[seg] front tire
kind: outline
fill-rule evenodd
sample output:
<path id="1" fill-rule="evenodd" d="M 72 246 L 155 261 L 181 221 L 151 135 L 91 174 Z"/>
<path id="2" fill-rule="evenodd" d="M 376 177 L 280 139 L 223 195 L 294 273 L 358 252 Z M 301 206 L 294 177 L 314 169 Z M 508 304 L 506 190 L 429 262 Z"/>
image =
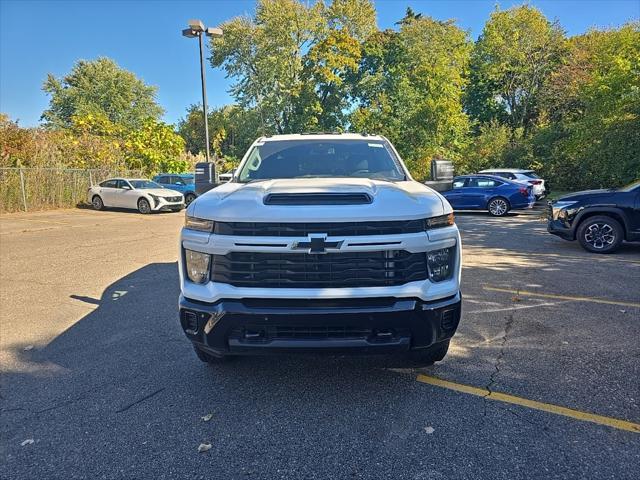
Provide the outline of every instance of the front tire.
<path id="1" fill-rule="evenodd" d="M 185 206 L 189 206 L 189 204 L 193 202 L 196 198 L 196 195 L 192 193 L 188 193 L 185 197 Z"/>
<path id="2" fill-rule="evenodd" d="M 104 209 L 104 204 L 100 196 L 96 195 L 92 198 L 92 206 L 94 209 L 99 211 Z"/>
<path id="3" fill-rule="evenodd" d="M 411 358 L 413 361 L 421 366 L 428 366 L 433 364 L 436 362 L 443 360 L 447 353 L 450 345 L 450 339 L 441 342 L 424 349 L 417 350 L 410 352 Z"/>
<path id="4" fill-rule="evenodd" d="M 137 204 L 139 213 L 143 214 L 147 214 L 151 213 L 151 207 L 149 201 L 145 198 L 140 198 Z"/>
<path id="5" fill-rule="evenodd" d="M 509 202 L 505 198 L 499 197 L 495 197 L 490 200 L 487 205 L 487 209 L 489 213 L 493 216 L 499 217 L 504 216 L 509 212 L 510 208 Z"/>
<path id="6" fill-rule="evenodd" d="M 624 238 L 624 230 L 621 224 L 613 218 L 605 215 L 586 218 L 578 227 L 576 236 L 581 246 L 589 252 L 605 254 L 612 253 L 618 249 L 622 243 Z"/>

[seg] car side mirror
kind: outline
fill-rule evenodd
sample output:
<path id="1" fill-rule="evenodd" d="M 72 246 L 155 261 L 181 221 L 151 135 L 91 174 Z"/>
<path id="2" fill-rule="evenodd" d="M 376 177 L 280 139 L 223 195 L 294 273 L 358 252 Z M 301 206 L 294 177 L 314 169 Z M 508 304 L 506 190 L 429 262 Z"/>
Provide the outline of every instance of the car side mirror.
<path id="1" fill-rule="evenodd" d="M 132 188 L 128 185 L 124 185 L 123 184 L 122 189 L 127 190 L 131 190 Z"/>
<path id="2" fill-rule="evenodd" d="M 179 185 L 181 186 L 185 184 L 184 183 L 180 181 L 178 181 L 174 184 Z"/>

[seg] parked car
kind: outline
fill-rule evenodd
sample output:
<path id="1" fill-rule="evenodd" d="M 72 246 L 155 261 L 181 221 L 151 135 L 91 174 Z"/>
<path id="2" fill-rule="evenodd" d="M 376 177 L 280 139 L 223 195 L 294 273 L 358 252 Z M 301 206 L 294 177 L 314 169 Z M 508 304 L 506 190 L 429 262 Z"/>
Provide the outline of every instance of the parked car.
<path id="1" fill-rule="evenodd" d="M 165 188 L 148 179 L 136 179 L 117 178 L 106 180 L 97 185 L 92 186 L 88 191 L 88 198 L 94 209 L 101 210 L 105 207 L 114 207 L 136 209 L 141 213 L 146 214 L 159 210 L 181 211 L 184 207 L 184 196 L 179 192 Z"/>
<path id="2" fill-rule="evenodd" d="M 306 135 L 278 135 L 259 138 L 246 153 L 233 182 L 222 184 L 198 197 L 189 207 L 181 235 L 179 259 L 181 288 L 179 320 L 200 361 L 214 363 L 229 355 L 304 352 L 412 353 L 422 364 L 443 360 L 461 316 L 460 275 L 460 236 L 450 206 L 439 193 L 412 179 L 393 146 L 383 136 L 352 134 L 310 134 Z"/>
<path id="3" fill-rule="evenodd" d="M 506 169 L 489 169 L 483 170 L 479 173 L 484 174 L 495 175 L 515 181 L 527 183 L 533 185 L 533 192 L 537 200 L 543 198 L 549 194 L 549 189 L 547 184 L 544 179 L 540 178 L 533 170 L 515 169 Z"/>
<path id="4" fill-rule="evenodd" d="M 511 210 L 532 208 L 535 202 L 535 197 L 532 191 L 532 185 L 527 185 L 496 176 L 486 175 L 464 175 L 453 178 L 452 189 L 441 193 L 452 206 L 454 210 L 485 209 L 493 216 L 504 216 Z"/>
<path id="5" fill-rule="evenodd" d="M 624 240 L 631 241 L 640 241 L 640 179 L 624 187 L 616 189 L 595 190 L 578 192 L 563 196 L 553 202 L 549 202 L 548 219 L 548 231 L 566 240 L 572 241 L 577 239 L 581 246 L 588 251 L 598 253 L 611 253 L 617 250 Z"/>
<path id="6" fill-rule="evenodd" d="M 221 183 L 226 183 L 232 180 L 233 176 L 233 173 L 222 173 L 218 175 L 219 181 Z"/>
<path id="7" fill-rule="evenodd" d="M 195 189 L 194 174 L 168 174 L 164 173 L 156 175 L 153 179 L 153 181 L 164 187 L 177 191 L 183 194 L 185 201 L 185 205 L 189 205 L 197 196 Z"/>

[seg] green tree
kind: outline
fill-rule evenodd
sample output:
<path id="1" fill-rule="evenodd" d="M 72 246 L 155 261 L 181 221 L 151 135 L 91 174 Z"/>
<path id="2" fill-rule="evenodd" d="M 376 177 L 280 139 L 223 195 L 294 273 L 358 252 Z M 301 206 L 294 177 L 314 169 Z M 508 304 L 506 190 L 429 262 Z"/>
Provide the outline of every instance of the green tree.
<path id="1" fill-rule="evenodd" d="M 416 177 L 426 178 L 430 159 L 436 156 L 458 160 L 464 147 L 469 126 L 467 117 L 462 108 L 462 97 L 466 83 L 466 73 L 471 47 L 467 34 L 449 21 L 443 22 L 413 14 L 411 18 L 402 20 L 399 32 L 389 30 L 373 35 L 365 44 L 357 85 L 358 107 L 351 116 L 352 130 L 384 134 L 397 146 Z"/>
<path id="2" fill-rule="evenodd" d="M 258 136 L 262 135 L 260 115 L 255 109 L 244 109 L 238 106 L 231 105 L 212 110 L 208 116 L 208 120 L 210 135 L 210 149 L 218 157 L 241 158 L 250 145 Z M 185 141 L 187 151 L 193 154 L 203 153 L 205 149 L 205 142 L 202 109 L 201 105 L 192 105 L 187 110 L 186 116 L 178 122 L 178 132 Z"/>
<path id="3" fill-rule="evenodd" d="M 42 88 L 51 97 L 49 107 L 42 115 L 42 119 L 51 127 L 71 127 L 73 116 L 102 115 L 115 124 L 138 129 L 149 119 L 158 120 L 164 111 L 155 101 L 156 87 L 147 85 L 132 73 L 119 67 L 113 60 L 102 57 L 92 61 L 81 60 L 76 63 L 69 74 L 60 79 L 49 74 Z"/>
<path id="4" fill-rule="evenodd" d="M 551 74 L 560 64 L 565 45 L 564 33 L 557 23 L 548 21 L 540 11 L 528 5 L 523 5 L 503 11 L 496 9 L 487 22 L 473 50 L 470 73 L 470 84 L 466 101 L 467 110 L 473 118 L 481 122 L 497 120 L 510 126 L 513 132 L 522 127 L 526 132 L 533 126 L 538 116 L 538 98 L 543 87 Z"/>
<path id="5" fill-rule="evenodd" d="M 162 123 L 148 118 L 144 123 L 141 128 L 129 131 L 125 138 L 124 145 L 129 168 L 138 168 L 150 173 L 161 172 L 185 172 L 189 166 L 185 160 L 181 158 L 184 151 L 185 143 L 182 137 L 176 134 L 171 126 Z"/>
<path id="6" fill-rule="evenodd" d="M 334 0 L 329 7 L 320 1 L 309 5 L 296 0 L 259 0 L 254 18 L 238 17 L 223 24 L 224 37 L 212 39 L 212 66 L 223 66 L 234 82 L 231 91 L 240 106 L 246 109 L 255 109 L 260 115 L 264 132 L 285 133 L 321 129 L 334 129 L 342 127 L 345 122 L 344 113 L 348 107 L 352 83 L 347 80 L 356 71 L 360 58 L 360 43 L 375 30 L 375 10 L 370 0 Z"/>
<path id="7" fill-rule="evenodd" d="M 616 186 L 640 178 L 640 23 L 636 22 L 611 30 L 595 30 L 571 39 L 568 57 L 562 66 L 551 76 L 544 104 L 550 120 L 533 138 L 534 154 L 540 159 L 546 171 L 562 185 L 574 188 L 588 188 L 600 186 Z"/>

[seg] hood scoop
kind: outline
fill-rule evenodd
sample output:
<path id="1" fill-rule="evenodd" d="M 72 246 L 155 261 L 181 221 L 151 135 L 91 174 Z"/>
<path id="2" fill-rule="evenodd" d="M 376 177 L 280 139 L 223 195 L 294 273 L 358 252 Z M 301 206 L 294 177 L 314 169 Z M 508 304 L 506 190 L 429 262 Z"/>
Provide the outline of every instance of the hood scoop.
<path id="1" fill-rule="evenodd" d="M 370 204 L 373 200 L 371 196 L 367 193 L 359 193 L 274 193 L 266 195 L 263 201 L 265 205 L 290 205 L 294 206 L 317 205 L 351 205 Z"/>

